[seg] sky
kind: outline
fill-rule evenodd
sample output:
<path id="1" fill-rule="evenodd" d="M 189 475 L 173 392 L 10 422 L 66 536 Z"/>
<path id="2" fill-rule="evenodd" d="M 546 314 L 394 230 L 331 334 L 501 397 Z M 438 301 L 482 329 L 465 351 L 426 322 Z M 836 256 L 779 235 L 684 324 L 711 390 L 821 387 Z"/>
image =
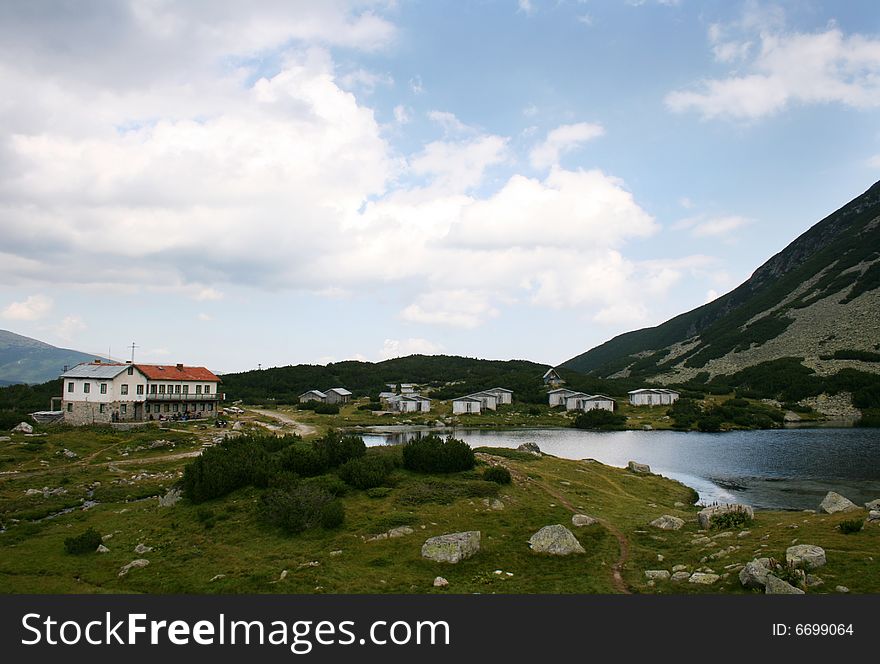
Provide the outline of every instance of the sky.
<path id="1" fill-rule="evenodd" d="M 778 2 L 713 0 L 483 0 L 453 3 L 422 0 L 250 0 L 22 2 L 0 3 L 0 327 L 64 347 L 128 360 L 134 342 L 136 361 L 204 365 L 221 372 L 352 359 L 375 361 L 418 352 L 559 363 L 626 331 L 652 326 L 728 292 L 801 233 L 880 179 L 880 18 L 874 0 Z"/>

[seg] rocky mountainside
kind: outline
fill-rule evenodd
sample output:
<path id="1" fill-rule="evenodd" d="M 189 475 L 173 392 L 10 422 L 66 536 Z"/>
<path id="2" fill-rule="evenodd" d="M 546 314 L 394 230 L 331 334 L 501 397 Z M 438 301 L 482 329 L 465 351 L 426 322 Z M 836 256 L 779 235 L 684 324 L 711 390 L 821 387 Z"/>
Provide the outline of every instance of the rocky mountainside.
<path id="1" fill-rule="evenodd" d="M 631 377 L 662 384 L 694 382 L 700 383 L 743 372 L 747 368 L 788 358 L 796 358 L 817 377 L 837 375 L 843 369 L 880 375 L 880 182 L 870 189 L 811 228 L 756 270 L 744 284 L 714 301 L 676 317 L 656 327 L 626 333 L 563 363 L 564 367 L 600 377 Z"/>
<path id="2" fill-rule="evenodd" d="M 96 356 L 73 350 L 59 348 L 46 343 L 5 330 L 0 330 L 0 386 L 18 383 L 43 383 L 58 377 L 65 365 L 72 366 L 81 362 L 94 360 Z"/>

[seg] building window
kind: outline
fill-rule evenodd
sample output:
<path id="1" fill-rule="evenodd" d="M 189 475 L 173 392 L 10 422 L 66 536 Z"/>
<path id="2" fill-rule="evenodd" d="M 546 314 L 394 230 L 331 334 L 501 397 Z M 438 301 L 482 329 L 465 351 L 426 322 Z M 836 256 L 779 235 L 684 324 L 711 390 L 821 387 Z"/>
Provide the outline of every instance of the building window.
<path id="1" fill-rule="evenodd" d="M 213 403 L 209 402 L 207 405 L 207 410 L 209 411 L 213 411 Z"/>
<path id="2" fill-rule="evenodd" d="M 66 404 L 67 408 L 67 412 L 72 412 L 73 408 L 72 407 L 72 403 L 68 403 Z"/>
<path id="3" fill-rule="evenodd" d="M 83 386 L 83 392 L 87 394 L 90 393 L 90 384 L 89 382 L 85 382 Z"/>
<path id="4" fill-rule="evenodd" d="M 145 407 L 145 411 L 148 415 L 151 411 L 151 407 L 150 404 L 146 404 Z"/>
<path id="5" fill-rule="evenodd" d="M 165 385 L 159 385 L 159 392 L 160 394 L 164 394 L 165 392 Z"/>
<path id="6" fill-rule="evenodd" d="M 205 404 L 203 401 L 200 405 L 200 410 L 203 411 L 205 410 Z"/>
<path id="7" fill-rule="evenodd" d="M 144 385 L 140 384 L 136 386 L 136 392 L 139 396 L 144 394 Z"/>
<path id="8" fill-rule="evenodd" d="M 100 394 L 107 394 L 107 384 L 105 383 L 101 383 L 100 386 Z"/>
<path id="9" fill-rule="evenodd" d="M 174 403 L 173 406 L 173 410 L 174 412 L 178 412 L 179 410 L 179 405 L 178 403 Z"/>
<path id="10" fill-rule="evenodd" d="M 156 384 L 152 384 L 151 386 L 150 384 L 150 393 L 152 394 L 156 394 L 157 392 L 157 386 Z"/>
<path id="11" fill-rule="evenodd" d="M 210 385 L 205 385 L 204 388 L 204 393 L 206 394 L 210 394 L 211 390 L 210 389 Z"/>
<path id="12" fill-rule="evenodd" d="M 68 385 L 68 390 L 66 390 L 70 393 L 74 392 L 74 382 L 69 382 Z"/>
<path id="13" fill-rule="evenodd" d="M 202 392 L 202 386 L 200 385 L 196 385 L 196 394 L 201 394 Z"/>
<path id="14" fill-rule="evenodd" d="M 188 394 L 189 392 L 189 385 L 183 385 L 183 394 Z"/>
<path id="15" fill-rule="evenodd" d="M 166 403 L 165 405 L 164 403 L 164 408 L 165 412 L 169 412 L 170 410 L 170 404 Z"/>
<path id="16" fill-rule="evenodd" d="M 133 367 L 129 366 L 127 370 L 127 375 L 133 375 Z"/>
<path id="17" fill-rule="evenodd" d="M 121 404 L 120 407 L 120 412 L 124 414 L 127 413 L 127 404 Z"/>
<path id="18" fill-rule="evenodd" d="M 100 413 L 104 413 L 105 412 L 106 404 L 102 403 L 100 404 L 99 405 L 99 411 Z"/>
<path id="19" fill-rule="evenodd" d="M 127 384 L 122 384 L 120 388 L 120 394 L 123 395 L 128 395 L 129 391 L 129 385 Z"/>
<path id="20" fill-rule="evenodd" d="M 181 392 L 181 386 L 180 384 L 176 384 L 174 387 L 174 391 L 176 394 L 180 394 Z"/>

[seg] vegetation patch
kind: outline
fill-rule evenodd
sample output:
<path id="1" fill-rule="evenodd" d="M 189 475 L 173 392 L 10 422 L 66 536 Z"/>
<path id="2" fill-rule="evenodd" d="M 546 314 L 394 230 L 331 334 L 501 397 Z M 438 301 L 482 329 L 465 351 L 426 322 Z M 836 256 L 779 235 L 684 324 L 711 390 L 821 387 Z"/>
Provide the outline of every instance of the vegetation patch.
<path id="1" fill-rule="evenodd" d="M 69 537 L 64 540 L 64 546 L 67 553 L 77 555 L 93 552 L 102 544 L 102 537 L 100 533 L 92 527 L 76 536 Z"/>
<path id="2" fill-rule="evenodd" d="M 474 450 L 463 441 L 451 437 L 444 439 L 434 433 L 430 435 L 410 441 L 403 446 L 403 466 L 409 470 L 422 473 L 450 473 L 468 470 L 473 468 L 475 464 Z"/>
<path id="3" fill-rule="evenodd" d="M 594 409 L 578 414 L 574 421 L 573 426 L 580 429 L 606 431 L 613 431 L 624 430 L 627 418 L 623 415 L 602 409 Z"/>

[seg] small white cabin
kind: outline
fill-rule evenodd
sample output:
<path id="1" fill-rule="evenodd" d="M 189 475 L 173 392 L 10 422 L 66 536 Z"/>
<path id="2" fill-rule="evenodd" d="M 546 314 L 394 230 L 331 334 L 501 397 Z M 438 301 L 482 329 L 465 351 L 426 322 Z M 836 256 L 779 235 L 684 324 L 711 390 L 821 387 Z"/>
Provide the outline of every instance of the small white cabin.
<path id="1" fill-rule="evenodd" d="M 505 388 L 497 387 L 484 391 L 487 393 L 496 395 L 498 405 L 512 404 L 513 391 Z"/>
<path id="2" fill-rule="evenodd" d="M 549 405 L 552 407 L 561 405 L 565 405 L 566 400 L 568 397 L 580 393 L 566 388 L 558 388 L 548 391 L 548 397 Z"/>
<path id="3" fill-rule="evenodd" d="M 469 396 L 464 396 L 452 400 L 453 414 L 481 414 L 482 401 L 478 398 Z"/>
<path id="4" fill-rule="evenodd" d="M 561 377 L 555 368 L 551 368 L 542 377 L 545 384 L 551 387 L 557 387 L 561 385 L 565 384 L 565 380 Z"/>
<path id="5" fill-rule="evenodd" d="M 602 395 L 582 395 L 570 396 L 566 402 L 566 410 L 577 410 L 586 411 L 598 409 L 610 411 L 614 411 L 615 407 L 615 403 L 612 398 Z"/>
<path id="6" fill-rule="evenodd" d="M 480 391 L 482 392 L 473 393 L 465 396 L 472 398 L 480 399 L 483 410 L 497 410 L 498 398 L 496 394 L 488 391 Z"/>
<path id="7" fill-rule="evenodd" d="M 353 393 L 344 388 L 336 387 L 325 390 L 326 400 L 327 403 L 336 404 L 345 404 L 349 402 Z"/>
<path id="8" fill-rule="evenodd" d="M 648 389 L 639 389 L 628 392 L 630 404 L 637 406 L 643 406 L 670 405 L 680 398 L 680 394 L 674 390 L 662 388 L 652 388 Z"/>
<path id="9" fill-rule="evenodd" d="M 299 396 L 299 403 L 306 403 L 312 401 L 326 402 L 327 396 L 325 393 L 315 389 L 307 391 Z"/>
<path id="10" fill-rule="evenodd" d="M 429 412 L 431 407 L 431 400 L 418 394 L 410 395 L 397 395 L 387 400 L 388 409 L 403 413 L 408 412 Z"/>

